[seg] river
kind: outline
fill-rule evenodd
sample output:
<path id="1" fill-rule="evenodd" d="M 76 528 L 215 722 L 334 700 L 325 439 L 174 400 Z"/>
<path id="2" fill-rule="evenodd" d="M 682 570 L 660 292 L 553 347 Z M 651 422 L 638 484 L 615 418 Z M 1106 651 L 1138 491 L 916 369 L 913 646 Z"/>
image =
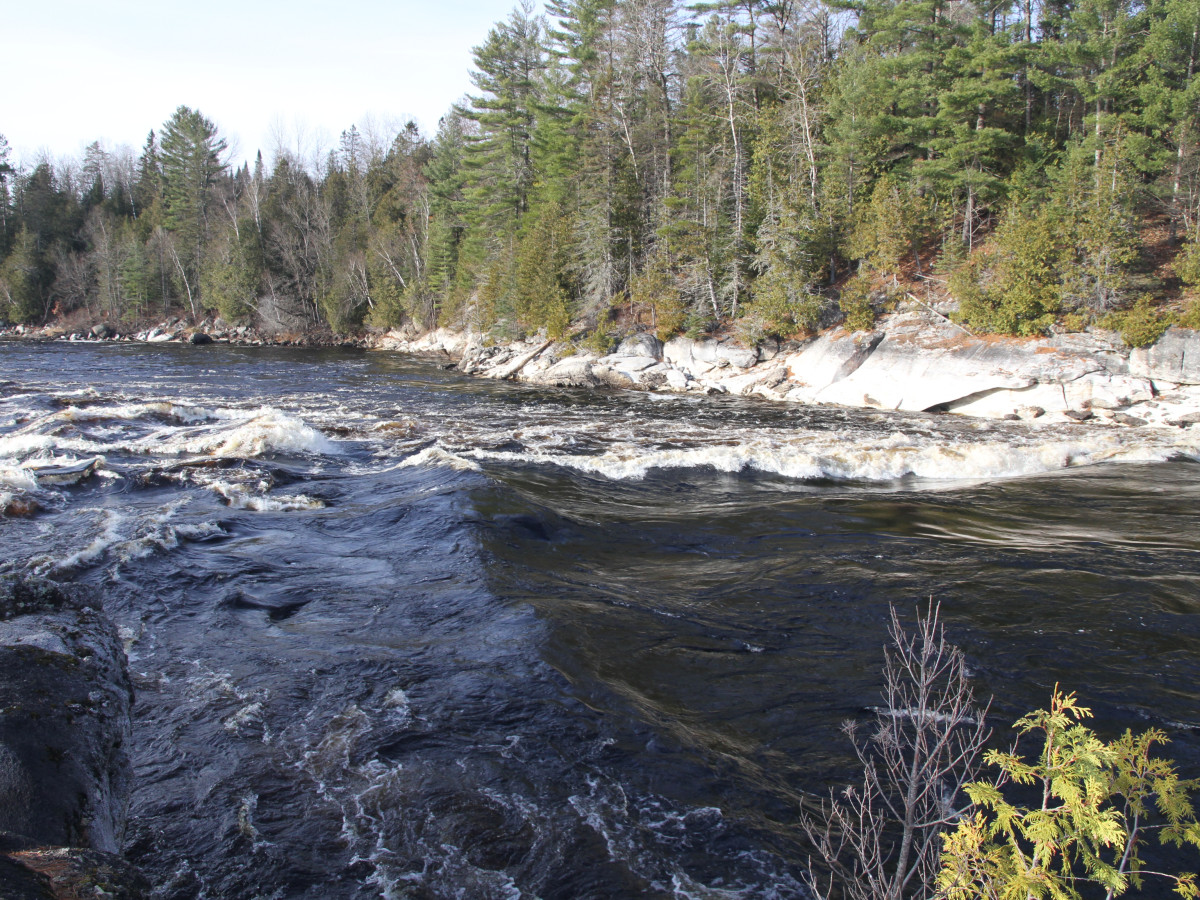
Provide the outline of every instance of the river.
<path id="1" fill-rule="evenodd" d="M 933 597 L 1000 731 L 1062 684 L 1094 709 L 1099 732 L 1162 727 L 1185 774 L 1200 772 L 1200 431 L 1065 427 L 626 392 L 547 390 L 464 377 L 430 362 L 381 353 L 255 348 L 0 342 L 0 505 L 36 503 L 35 514 L 0 518 L 2 569 L 94 585 L 124 635 L 136 689 L 133 802 L 126 850 L 165 898 L 438 898 L 803 898 L 807 848 L 795 823 L 802 804 L 853 777 L 851 749 L 838 728 L 877 704 L 889 604 L 908 617 Z M 74 484 L 37 465 L 98 458 L 92 475 Z"/>

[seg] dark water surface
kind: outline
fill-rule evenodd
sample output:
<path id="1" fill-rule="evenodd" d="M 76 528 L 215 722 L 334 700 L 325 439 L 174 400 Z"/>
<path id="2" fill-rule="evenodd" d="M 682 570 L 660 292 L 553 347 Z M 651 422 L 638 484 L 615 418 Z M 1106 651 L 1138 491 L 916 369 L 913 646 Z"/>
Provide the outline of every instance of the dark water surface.
<path id="1" fill-rule="evenodd" d="M 1169 752 L 1189 774 L 1200 774 L 1200 465 L 1191 432 L 1052 430 L 955 419 L 618 393 L 547 391 L 460 377 L 428 363 L 381 354 L 203 347 L 0 344 L 0 496 L 36 501 L 37 515 L 0 519 L 3 568 L 97 585 L 124 633 L 136 682 L 135 791 L 127 850 L 166 898 L 217 897 L 802 897 L 806 850 L 794 823 L 802 801 L 851 776 L 849 748 L 837 727 L 876 703 L 888 604 L 908 610 L 934 596 L 1001 728 L 1047 699 L 1056 681 L 1081 693 L 1103 733 L 1159 726 L 1174 740 Z M 73 486 L 34 476 L 38 465 L 99 457 L 96 474 Z"/>

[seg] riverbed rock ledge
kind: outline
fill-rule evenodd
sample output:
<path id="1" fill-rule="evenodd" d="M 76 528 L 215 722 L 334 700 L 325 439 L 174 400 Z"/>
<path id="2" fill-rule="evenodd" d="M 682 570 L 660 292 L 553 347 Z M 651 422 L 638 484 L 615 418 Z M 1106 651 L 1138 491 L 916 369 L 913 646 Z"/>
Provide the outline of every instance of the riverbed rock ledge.
<path id="1" fill-rule="evenodd" d="M 836 329 L 802 343 L 767 344 L 747 349 L 733 340 L 675 337 L 664 344 L 649 333 L 626 338 L 612 353 L 600 356 L 540 338 L 489 346 L 479 334 L 440 329 L 419 336 L 391 331 L 376 343 L 379 348 L 453 359 L 463 373 L 561 387 L 606 386 L 658 391 L 756 396 L 771 400 L 894 410 L 950 412 L 979 417 L 1035 419 L 1048 423 L 1082 422 L 1125 427 L 1187 425 L 1187 417 L 1200 412 L 1200 332 L 1172 327 L 1152 348 L 1130 350 L 1111 332 L 1068 334 L 1029 339 L 974 335 L 917 307 L 884 317 L 875 331 L 854 333 Z"/>
<path id="2" fill-rule="evenodd" d="M 89 594 L 47 581 L 8 578 L 0 582 L 0 878 L 5 898 L 30 898 L 95 896 L 134 898 L 149 896 L 149 886 L 137 870 L 119 856 L 124 835 L 131 776 L 128 754 L 132 693 L 124 651 L 114 626 Z"/>

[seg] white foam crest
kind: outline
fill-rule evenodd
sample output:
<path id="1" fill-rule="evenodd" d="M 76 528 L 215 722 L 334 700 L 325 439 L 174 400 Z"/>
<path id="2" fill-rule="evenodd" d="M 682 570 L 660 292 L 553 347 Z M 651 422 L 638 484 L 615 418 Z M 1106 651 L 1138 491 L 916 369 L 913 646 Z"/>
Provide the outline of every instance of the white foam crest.
<path id="1" fill-rule="evenodd" d="M 1131 440 L 1123 434 L 1097 431 L 1079 438 L 1042 440 L 1025 443 L 1018 440 L 940 441 L 894 434 L 881 440 L 863 441 L 827 433 L 748 438 L 741 442 L 665 448 L 651 448 L 624 442 L 595 455 L 568 454 L 542 448 L 519 451 L 470 450 L 465 455 L 478 460 L 557 465 L 615 480 L 640 480 L 655 469 L 707 469 L 730 473 L 753 470 L 798 480 L 829 479 L 843 481 L 892 482 L 909 476 L 929 480 L 987 480 L 1045 474 L 1066 468 L 1108 462 L 1162 462 L 1174 456 L 1196 454 L 1196 445 L 1186 438 Z M 441 463 L 439 455 L 430 448 L 418 455 L 427 463 Z"/>
<path id="2" fill-rule="evenodd" d="M 36 477 L 26 469 L 8 462 L 0 463 L 0 485 L 15 489 L 20 492 L 36 492 L 39 486 Z"/>
<path id="3" fill-rule="evenodd" d="M 297 452 L 320 454 L 332 454 L 337 452 L 334 445 L 322 434 L 296 417 L 268 407 L 263 407 L 250 418 L 244 421 L 231 431 L 222 431 L 186 442 L 180 448 L 189 453 L 207 453 L 219 457 L 248 457 L 259 456 L 268 451 Z"/>
<path id="4" fill-rule="evenodd" d="M 139 403 L 130 403 L 68 407 L 54 414 L 51 418 L 74 422 L 82 422 L 111 419 L 132 421 L 155 415 L 176 420 L 183 423 L 192 424 L 211 420 L 219 417 L 216 412 L 201 407 L 167 401 L 154 401 Z"/>
<path id="5" fill-rule="evenodd" d="M 174 527 L 175 532 L 178 537 L 187 540 L 197 542 L 203 541 L 209 538 L 228 536 L 227 532 L 216 522 L 202 522 L 193 524 L 181 524 Z"/>
<path id="6" fill-rule="evenodd" d="M 27 425 L 18 432 L 0 437 L 0 458 L 25 458 L 34 454 L 65 452 L 87 455 L 120 452 L 154 455 L 200 455 L 231 458 L 257 457 L 272 451 L 330 455 L 338 452 L 335 444 L 300 418 L 270 407 L 247 410 L 235 409 L 210 409 L 167 402 L 61 410 Z M 116 435 L 111 441 L 48 433 L 64 422 L 120 420 L 128 421 L 144 418 L 150 414 L 164 415 L 176 422 L 140 437 Z"/>
<path id="7" fill-rule="evenodd" d="M 68 442 L 60 442 L 55 436 L 33 433 L 17 433 L 0 437 L 0 456 L 8 458 L 24 457 L 36 452 L 50 451 L 61 448 Z"/>
<path id="8" fill-rule="evenodd" d="M 119 512 L 111 509 L 87 510 L 83 512 L 97 512 L 101 515 L 102 527 L 88 545 L 60 560 L 44 558 L 35 563 L 35 570 L 38 574 L 75 569 L 91 564 L 103 556 L 110 548 L 124 540 L 125 536 L 123 532 L 124 527 L 130 520 Z"/>
<path id="9" fill-rule="evenodd" d="M 326 506 L 323 501 L 301 494 L 272 497 L 254 493 L 242 485 L 217 480 L 209 486 L 224 499 L 231 508 L 265 512 L 309 510 L 321 509 Z"/>
<path id="10" fill-rule="evenodd" d="M 435 444 L 427 447 L 397 464 L 393 469 L 402 469 L 422 466 L 445 467 L 461 471 L 469 471 L 476 472 L 480 471 L 479 466 L 457 454 L 450 452 Z"/>
<path id="11" fill-rule="evenodd" d="M 93 565 L 108 554 L 122 562 L 145 557 L 159 550 L 171 550 L 178 546 L 177 534 L 170 521 L 181 508 L 190 502 L 186 497 L 165 505 L 153 514 L 133 518 L 113 509 L 83 509 L 81 513 L 100 513 L 100 530 L 85 547 L 59 560 L 46 556 L 34 560 L 34 570 L 39 574 L 68 571 Z"/>

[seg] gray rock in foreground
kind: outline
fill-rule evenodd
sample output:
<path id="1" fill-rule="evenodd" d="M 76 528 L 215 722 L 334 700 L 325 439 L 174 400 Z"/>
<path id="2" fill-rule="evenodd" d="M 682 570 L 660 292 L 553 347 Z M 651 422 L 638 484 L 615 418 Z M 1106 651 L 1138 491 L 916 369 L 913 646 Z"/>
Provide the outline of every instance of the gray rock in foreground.
<path id="1" fill-rule="evenodd" d="M 128 753 L 132 693 L 124 652 L 114 626 L 87 594 L 46 581 L 0 580 L 0 833 L 0 878 L 8 891 L 2 897 L 85 896 L 77 890 L 101 884 L 106 893 L 86 895 L 138 898 L 148 889 L 141 876 L 118 856 L 124 834 L 131 775 Z"/>

